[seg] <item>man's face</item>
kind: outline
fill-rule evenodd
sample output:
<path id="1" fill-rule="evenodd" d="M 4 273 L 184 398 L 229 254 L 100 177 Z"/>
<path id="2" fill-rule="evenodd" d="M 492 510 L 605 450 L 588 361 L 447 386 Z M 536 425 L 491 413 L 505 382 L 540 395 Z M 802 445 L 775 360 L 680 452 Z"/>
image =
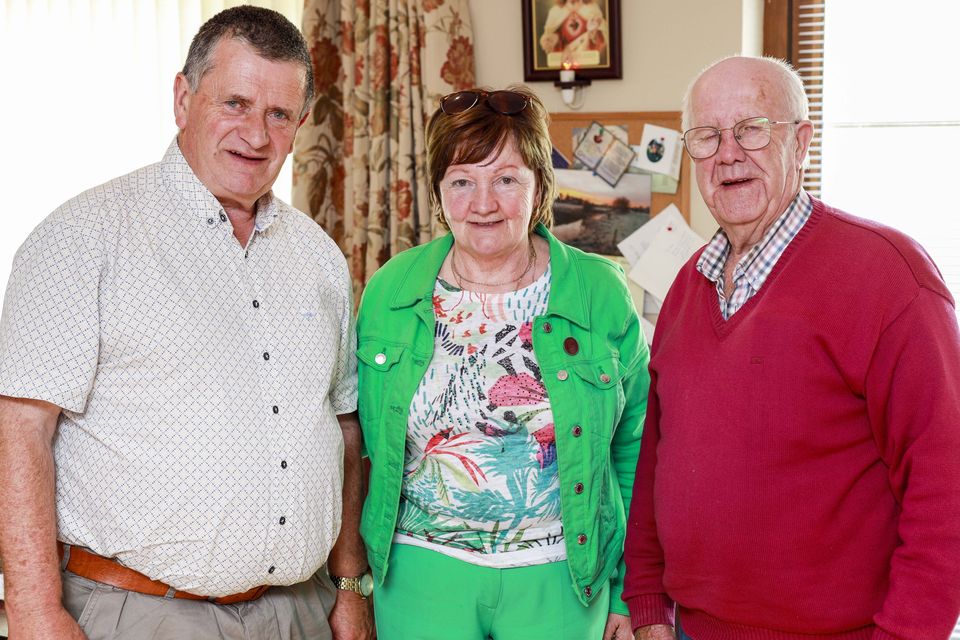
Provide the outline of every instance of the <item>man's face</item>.
<path id="1" fill-rule="evenodd" d="M 732 239 L 746 238 L 755 244 L 788 206 L 799 190 L 801 166 L 812 135 L 812 125 L 805 121 L 798 125 L 776 125 L 772 127 L 770 143 L 763 149 L 746 151 L 741 148 L 729 130 L 723 131 L 719 150 L 712 157 L 695 161 L 697 183 L 705 202 L 716 220 Z M 782 82 L 774 69 L 758 60 L 735 58 L 720 63 L 704 74 L 695 86 L 691 96 L 691 127 L 708 126 L 725 129 L 749 117 L 766 117 L 772 121 L 794 121 L 799 115 L 792 112 Z"/>
<path id="2" fill-rule="evenodd" d="M 304 100 L 305 72 L 302 66 L 290 61 L 271 61 L 260 56 L 242 41 L 226 38 L 217 44 L 211 57 L 212 66 L 202 78 L 195 92 L 191 92 L 185 77 L 179 73 L 175 82 L 175 112 L 181 151 L 200 180 L 224 206 L 252 211 L 257 199 L 269 191 L 293 145 Z"/>

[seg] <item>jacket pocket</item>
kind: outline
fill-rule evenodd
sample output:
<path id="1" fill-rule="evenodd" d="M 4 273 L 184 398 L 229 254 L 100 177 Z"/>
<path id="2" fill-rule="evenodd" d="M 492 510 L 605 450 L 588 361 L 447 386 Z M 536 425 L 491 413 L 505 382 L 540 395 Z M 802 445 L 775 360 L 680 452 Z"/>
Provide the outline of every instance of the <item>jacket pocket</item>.
<path id="1" fill-rule="evenodd" d="M 369 455 L 371 447 L 376 446 L 379 436 L 381 418 L 385 412 L 384 407 L 388 400 L 388 395 L 392 387 L 391 382 L 395 385 L 400 362 L 406 349 L 404 345 L 388 343 L 382 340 L 361 338 L 357 351 L 359 388 L 358 401 L 359 416 L 364 436 L 364 452 Z"/>
<path id="2" fill-rule="evenodd" d="M 622 383 L 626 370 L 614 354 L 577 363 L 571 367 L 575 374 L 583 383 L 584 395 L 583 401 L 592 413 L 592 422 L 598 427 L 593 430 L 595 435 L 608 444 L 614 433 L 625 403 Z"/>

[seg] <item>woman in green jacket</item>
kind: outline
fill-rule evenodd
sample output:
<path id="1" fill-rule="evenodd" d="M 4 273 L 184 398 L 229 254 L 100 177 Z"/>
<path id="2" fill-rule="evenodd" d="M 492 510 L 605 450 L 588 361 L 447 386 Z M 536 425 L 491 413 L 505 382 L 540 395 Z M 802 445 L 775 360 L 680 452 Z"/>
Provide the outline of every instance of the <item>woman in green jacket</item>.
<path id="1" fill-rule="evenodd" d="M 629 503 L 646 403 L 648 350 L 621 269 L 609 260 L 563 245 L 548 231 L 555 192 L 547 114 L 539 99 L 523 87 L 502 91 L 463 91 L 446 96 L 428 124 L 427 147 L 431 203 L 451 233 L 397 255 L 378 271 L 366 287 L 358 317 L 359 412 L 372 474 L 361 527 L 376 584 L 374 603 L 379 640 L 631 639 L 632 635 L 621 594 L 626 507 Z"/>

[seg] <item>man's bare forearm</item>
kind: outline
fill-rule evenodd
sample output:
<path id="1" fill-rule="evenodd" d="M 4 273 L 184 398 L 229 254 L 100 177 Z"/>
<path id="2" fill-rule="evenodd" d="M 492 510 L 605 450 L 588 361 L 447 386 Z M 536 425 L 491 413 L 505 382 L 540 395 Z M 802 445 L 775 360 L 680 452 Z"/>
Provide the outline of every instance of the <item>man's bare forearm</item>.
<path id="1" fill-rule="evenodd" d="M 56 547 L 55 476 L 52 449 L 52 441 L 60 408 L 45 402 L 0 396 L 0 513 L 5 515 L 0 521 L 0 555 L 4 557 L 5 601 L 12 628 L 16 627 L 18 620 L 49 614 L 61 609 L 61 584 Z"/>
<path id="2" fill-rule="evenodd" d="M 328 565 L 329 572 L 334 575 L 349 577 L 361 574 L 367 567 L 365 548 L 359 532 L 360 522 L 364 496 L 365 481 L 362 469 L 361 448 L 362 436 L 358 419 L 356 413 L 338 415 L 344 441 L 343 504 L 340 534 L 330 554 Z"/>

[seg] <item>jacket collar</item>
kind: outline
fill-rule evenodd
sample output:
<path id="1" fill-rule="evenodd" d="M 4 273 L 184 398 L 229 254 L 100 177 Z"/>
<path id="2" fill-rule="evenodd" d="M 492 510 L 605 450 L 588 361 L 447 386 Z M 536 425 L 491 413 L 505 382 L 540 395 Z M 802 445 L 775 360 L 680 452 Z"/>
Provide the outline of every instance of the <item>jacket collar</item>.
<path id="1" fill-rule="evenodd" d="M 586 292 L 579 263 L 573 249 L 556 239 L 544 225 L 538 224 L 533 231 L 546 239 L 549 245 L 552 279 L 547 314 L 563 317 L 588 330 L 590 323 L 587 307 Z M 425 299 L 431 302 L 436 279 L 443 262 L 453 243 L 453 235 L 447 234 L 423 246 L 400 282 L 390 304 L 394 310 L 413 306 Z"/>

